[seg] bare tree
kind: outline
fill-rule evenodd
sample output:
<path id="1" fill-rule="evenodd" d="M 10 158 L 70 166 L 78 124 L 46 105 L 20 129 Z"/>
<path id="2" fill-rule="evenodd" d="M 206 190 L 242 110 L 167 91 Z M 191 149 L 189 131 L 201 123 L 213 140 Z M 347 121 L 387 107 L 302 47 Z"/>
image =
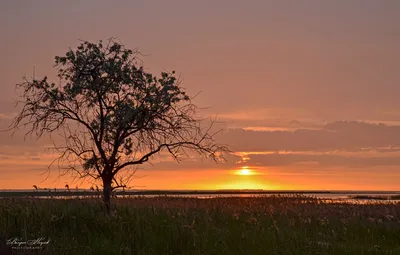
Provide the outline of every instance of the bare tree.
<path id="1" fill-rule="evenodd" d="M 58 84 L 49 82 L 47 78 L 29 80 L 25 78 L 21 84 L 17 84 L 17 89 L 21 92 L 19 102 L 24 106 L 12 123 L 11 128 L 28 127 L 26 135 L 31 134 L 40 137 L 45 134 L 56 134 L 61 136 L 63 142 L 54 142 L 54 147 L 60 153 L 58 159 L 59 167 L 67 173 L 76 173 L 79 178 L 91 178 L 102 182 L 104 202 L 108 213 L 110 209 L 110 197 L 113 190 L 126 186 L 127 181 L 120 172 L 124 169 L 131 173 L 133 167 L 144 163 L 158 153 L 165 152 L 178 160 L 190 150 L 216 161 L 222 158 L 222 152 L 227 151 L 227 147 L 216 143 L 214 137 L 216 133 L 211 132 L 212 123 L 203 128 L 201 120 L 196 117 L 196 107 L 182 88 L 174 73 L 162 72 L 159 78 L 145 71 L 139 58 L 139 52 L 127 49 L 119 42 L 111 38 L 105 45 L 101 40 L 95 43 L 84 41 L 74 50 L 70 49 L 64 56 L 55 56 L 55 65 L 60 80 Z"/>

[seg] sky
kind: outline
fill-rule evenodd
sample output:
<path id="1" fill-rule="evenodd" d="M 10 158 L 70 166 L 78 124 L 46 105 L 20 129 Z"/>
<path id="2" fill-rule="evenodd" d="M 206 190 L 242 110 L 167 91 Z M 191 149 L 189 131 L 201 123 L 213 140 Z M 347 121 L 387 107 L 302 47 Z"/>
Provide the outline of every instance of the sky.
<path id="1" fill-rule="evenodd" d="M 36 76 L 55 77 L 54 56 L 64 54 L 70 47 L 75 48 L 81 40 L 95 41 L 116 36 L 130 49 L 138 48 L 144 55 L 143 60 L 146 70 L 154 73 L 175 70 L 182 80 L 182 84 L 190 95 L 198 94 L 193 102 L 204 109 L 198 114 L 216 117 L 224 131 L 216 140 L 230 146 L 232 152 L 225 163 L 215 164 L 206 160 L 192 159 L 178 163 L 168 158 L 158 157 L 151 163 L 140 167 L 132 183 L 134 187 L 148 189 L 225 189 L 346 190 L 400 190 L 400 73 L 400 2 L 396 0 L 279 1 L 233 0 L 205 1 L 162 0 L 146 1 L 66 1 L 39 0 L 35 1 L 0 1 L 0 129 L 6 128 L 19 109 L 14 107 L 15 84 L 20 82 L 23 76 L 31 77 L 34 69 Z M 57 179 L 58 171 L 53 169 L 49 175 L 43 174 L 54 156 L 44 152 L 48 141 L 23 136 L 21 131 L 13 136 L 8 133 L 0 133 L 0 189 L 30 188 L 34 185 L 48 188 L 61 187 L 72 181 L 67 175 Z M 87 187 L 88 183 L 76 183 L 81 187 Z"/>

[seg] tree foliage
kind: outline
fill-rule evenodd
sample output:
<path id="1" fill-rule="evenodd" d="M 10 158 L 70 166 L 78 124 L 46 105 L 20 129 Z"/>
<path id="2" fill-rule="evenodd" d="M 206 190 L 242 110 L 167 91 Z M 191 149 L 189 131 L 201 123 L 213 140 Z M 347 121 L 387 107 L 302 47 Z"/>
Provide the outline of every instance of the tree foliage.
<path id="1" fill-rule="evenodd" d="M 210 133 L 211 125 L 203 128 L 200 120 L 196 118 L 196 107 L 180 85 L 174 73 L 162 72 L 159 78 L 145 71 L 139 57 L 139 52 L 128 49 L 114 39 L 110 39 L 105 45 L 101 40 L 95 43 L 84 41 L 74 50 L 70 49 L 64 56 L 55 56 L 55 65 L 59 79 L 58 83 L 49 82 L 48 78 L 27 80 L 16 86 L 21 92 L 19 101 L 24 106 L 13 122 L 12 127 L 17 128 L 23 126 L 29 127 L 27 134 L 33 134 L 39 137 L 45 134 L 58 134 L 65 138 L 63 143 L 54 145 L 60 153 L 59 161 L 67 164 L 65 169 L 78 173 L 80 177 L 90 177 L 103 180 L 105 200 L 112 190 L 125 185 L 116 180 L 120 172 L 127 167 L 145 163 L 153 156 L 161 152 L 167 152 L 177 160 L 188 151 L 193 151 L 215 160 L 221 159 L 221 152 L 228 150 L 225 146 L 215 143 L 214 138 L 215 133 Z"/>

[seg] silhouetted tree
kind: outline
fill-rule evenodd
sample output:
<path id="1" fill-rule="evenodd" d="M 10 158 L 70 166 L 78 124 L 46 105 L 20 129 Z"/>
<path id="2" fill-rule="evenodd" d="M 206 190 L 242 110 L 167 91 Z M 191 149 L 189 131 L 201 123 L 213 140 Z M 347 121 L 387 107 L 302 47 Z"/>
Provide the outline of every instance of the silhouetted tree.
<path id="1" fill-rule="evenodd" d="M 110 209 L 110 197 L 114 189 L 126 186 L 126 179 L 121 179 L 121 171 L 130 167 L 145 163 L 153 156 L 164 151 L 177 160 L 189 150 L 215 160 L 221 159 L 221 152 L 228 150 L 225 146 L 216 144 L 210 129 L 213 123 L 204 128 L 200 124 L 200 120 L 195 117 L 196 107 L 181 87 L 173 73 L 162 72 L 159 78 L 145 71 L 138 57 L 140 52 L 127 49 L 113 38 L 105 44 L 101 41 L 94 43 L 84 41 L 74 50 L 69 50 L 64 56 L 55 56 L 55 64 L 60 82 L 57 84 L 49 82 L 47 78 L 27 80 L 16 86 L 21 92 L 19 103 L 23 104 L 22 110 L 15 118 L 12 124 L 14 130 L 20 126 L 29 127 L 27 134 L 33 134 L 39 137 L 46 133 L 55 133 L 63 135 L 65 142 L 54 142 L 55 148 L 60 152 L 59 167 L 68 172 L 72 171 L 82 178 L 90 177 L 102 181 L 104 202 L 108 213 Z"/>

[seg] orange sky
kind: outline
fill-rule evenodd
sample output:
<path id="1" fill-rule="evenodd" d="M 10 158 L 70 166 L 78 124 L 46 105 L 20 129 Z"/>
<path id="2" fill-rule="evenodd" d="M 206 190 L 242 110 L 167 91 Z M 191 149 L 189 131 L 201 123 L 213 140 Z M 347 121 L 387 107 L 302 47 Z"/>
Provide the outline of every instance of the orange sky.
<path id="1" fill-rule="evenodd" d="M 201 92 L 195 99 L 195 103 L 208 109 L 200 112 L 201 116 L 216 115 L 225 131 L 217 140 L 231 146 L 234 153 L 227 156 L 227 163 L 217 165 L 199 160 L 177 163 L 165 158 L 155 159 L 154 164 L 142 166 L 137 173 L 144 178 L 134 179 L 132 186 L 149 189 L 221 189 L 242 188 L 273 189 L 400 190 L 400 138 L 400 74 L 398 70 L 400 55 L 400 2 L 396 0 L 380 1 L 367 0 L 339 1 L 256 1 L 225 0 L 217 1 L 123 1 L 118 4 L 105 0 L 89 1 L 60 1 L 43 0 L 31 2 L 11 1 L 0 1 L 0 129 L 6 128 L 16 111 L 12 99 L 15 95 L 14 85 L 25 75 L 30 76 L 35 66 L 36 76 L 54 77 L 53 60 L 55 55 L 62 55 L 70 47 L 76 47 L 80 39 L 96 40 L 117 37 L 129 48 L 139 47 L 144 54 L 143 61 L 147 70 L 156 73 L 167 70 L 176 70 L 183 80 L 183 85 L 191 95 Z M 56 172 L 45 181 L 42 174 L 53 156 L 43 153 L 49 140 L 24 139 L 21 131 L 12 137 L 7 133 L 0 133 L 0 189 L 31 188 L 33 184 L 43 187 L 61 187 L 72 181 L 66 177 L 55 182 Z M 248 175 L 235 174 L 245 167 L 254 174 Z"/>

